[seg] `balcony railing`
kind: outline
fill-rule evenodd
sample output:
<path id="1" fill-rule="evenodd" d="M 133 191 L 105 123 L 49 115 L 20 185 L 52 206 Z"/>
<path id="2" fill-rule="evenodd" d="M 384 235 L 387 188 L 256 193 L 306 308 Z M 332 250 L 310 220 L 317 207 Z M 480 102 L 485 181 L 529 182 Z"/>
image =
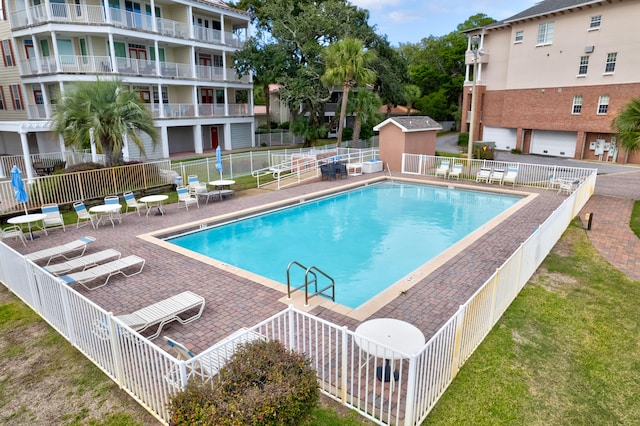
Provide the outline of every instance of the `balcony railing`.
<path id="1" fill-rule="evenodd" d="M 28 114 L 28 118 L 32 120 L 46 119 L 50 118 L 47 112 L 47 106 L 51 115 L 53 113 L 53 109 L 54 105 L 48 104 L 50 105 L 38 104 L 36 105 L 26 105 L 27 112 Z"/>
<path id="2" fill-rule="evenodd" d="M 225 115 L 225 104 L 209 104 L 171 103 L 164 104 L 145 104 L 145 107 L 151 111 L 153 118 L 183 118 L 206 117 L 244 116 L 249 115 L 249 104 L 228 104 L 228 115 Z M 196 110 L 198 115 L 196 117 Z"/>
<path id="3" fill-rule="evenodd" d="M 109 24 L 107 17 L 102 6 L 91 6 L 68 4 L 50 3 L 50 9 L 46 8 L 44 4 L 14 11 L 9 14 L 10 28 L 15 29 L 52 22 L 91 24 Z M 111 25 L 138 30 L 154 32 L 167 36 L 186 39 L 190 38 L 190 28 L 192 24 L 160 18 L 156 18 L 156 28 L 153 29 L 153 16 L 115 8 L 109 8 L 109 18 Z M 221 44 L 241 48 L 246 40 L 237 34 L 229 32 L 224 32 L 224 44 L 222 40 L 222 31 L 205 28 L 193 25 L 194 40 L 217 44 Z"/>
<path id="4" fill-rule="evenodd" d="M 249 75 L 245 75 L 241 77 L 238 74 L 235 70 L 231 68 L 227 68 L 227 80 L 232 81 L 238 81 L 246 83 L 250 83 L 251 81 L 251 76 Z"/>
<path id="5" fill-rule="evenodd" d="M 116 69 L 112 70 L 111 58 L 107 56 L 86 56 L 62 55 L 57 59 L 53 57 L 33 58 L 21 61 L 22 75 L 34 75 L 56 73 L 79 73 L 96 74 L 109 73 L 129 74 L 143 76 L 157 76 L 156 61 L 130 58 L 116 58 Z M 193 79 L 194 70 L 190 64 L 183 63 L 159 62 L 160 78 L 166 78 Z M 223 81 L 224 76 L 223 69 L 218 67 L 195 66 L 196 78 L 201 79 Z M 237 81 L 234 70 L 229 70 L 227 75 L 231 77 L 231 81 Z M 239 81 L 250 82 L 246 77 Z"/>

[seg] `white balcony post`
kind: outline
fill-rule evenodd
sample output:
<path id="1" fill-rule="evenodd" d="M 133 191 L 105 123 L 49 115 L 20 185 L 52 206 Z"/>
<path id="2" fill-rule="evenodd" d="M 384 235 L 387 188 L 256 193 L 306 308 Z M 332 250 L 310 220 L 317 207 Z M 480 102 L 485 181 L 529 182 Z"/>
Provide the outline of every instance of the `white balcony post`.
<path id="1" fill-rule="evenodd" d="M 194 126 L 194 149 L 196 154 L 203 154 L 202 128 L 201 124 L 198 124 Z"/>
<path id="2" fill-rule="evenodd" d="M 109 45 L 111 65 L 112 73 L 114 73 L 118 71 L 117 66 L 117 60 L 115 56 L 115 48 L 113 38 L 113 36 L 110 32 L 108 36 L 108 41 Z"/>
<path id="3" fill-rule="evenodd" d="M 55 71 L 63 71 L 62 68 L 62 62 L 60 59 L 60 55 L 58 49 L 57 41 L 57 37 L 55 31 L 52 31 L 51 34 L 52 45 L 53 51 L 52 60 L 55 61 L 56 67 Z"/>
<path id="4" fill-rule="evenodd" d="M 155 0 L 151 0 L 150 4 L 151 12 L 152 26 L 152 30 L 153 32 L 157 32 L 157 18 L 155 12 Z"/>
<path id="5" fill-rule="evenodd" d="M 32 182 L 34 178 L 34 174 L 33 169 L 28 143 L 27 133 L 25 129 L 21 128 L 19 131 L 20 138 L 23 155 L 23 159 L 25 164 L 25 171 L 29 182 Z"/>
<path id="6" fill-rule="evenodd" d="M 158 93 L 158 98 L 159 104 L 158 102 L 159 113 L 159 117 L 161 118 L 165 118 L 164 102 L 162 94 L 162 85 L 158 83 L 157 87 Z M 166 132 L 166 127 L 165 130 Z"/>
<path id="7" fill-rule="evenodd" d="M 170 156 L 169 148 L 168 135 L 168 131 L 167 126 L 161 126 L 160 129 L 160 140 L 162 148 L 162 154 L 163 158 L 169 158 Z"/>
<path id="8" fill-rule="evenodd" d="M 103 0 L 103 5 L 105 16 L 106 23 L 110 24 L 111 22 L 111 12 L 108 0 Z"/>
<path id="9" fill-rule="evenodd" d="M 229 116 L 229 110 L 228 91 L 227 93 L 228 89 L 226 88 L 225 87 L 223 94 L 224 92 L 224 114 L 225 116 Z"/>
<path id="10" fill-rule="evenodd" d="M 157 40 L 154 40 L 155 61 L 156 74 L 157 76 L 161 76 L 160 58 L 159 45 Z"/>
<path id="11" fill-rule="evenodd" d="M 192 78 L 194 78 L 194 79 L 198 77 L 198 69 L 196 62 L 195 52 L 195 48 L 192 44 L 192 46 L 190 46 L 190 58 L 192 74 Z"/>
<path id="12" fill-rule="evenodd" d="M 36 63 L 36 69 L 37 73 L 41 73 L 42 71 L 42 58 L 40 50 L 40 46 L 37 38 L 33 34 L 32 39 Z"/>
<path id="13" fill-rule="evenodd" d="M 199 107 L 198 90 L 198 86 L 193 85 L 192 90 L 192 103 L 194 106 L 194 116 L 197 117 L 200 115 L 199 112 Z"/>
<path id="14" fill-rule="evenodd" d="M 222 56 L 222 61 L 223 81 L 227 81 L 227 69 L 226 60 L 226 56 L 224 53 Z"/>
<path id="15" fill-rule="evenodd" d="M 45 118 L 48 118 L 47 119 L 51 117 L 51 106 L 45 84 L 41 83 L 40 84 L 40 89 L 42 94 L 44 106 L 45 114 Z"/>
<path id="16" fill-rule="evenodd" d="M 44 5 L 46 20 L 51 22 L 52 18 L 51 4 L 49 0 L 44 0 Z"/>
<path id="17" fill-rule="evenodd" d="M 226 37 L 225 24 L 224 15 L 221 15 L 221 42 L 223 45 L 226 44 Z"/>
<path id="18" fill-rule="evenodd" d="M 26 3 L 25 1 L 25 10 L 27 18 L 27 22 L 29 25 L 33 25 L 34 24 L 31 12 L 31 8 L 27 1 Z M 5 7 L 5 13 L 7 9 Z"/>
<path id="19" fill-rule="evenodd" d="M 187 19 L 191 21 L 189 23 L 188 21 L 189 31 L 189 36 L 190 40 L 195 38 L 194 31 L 193 12 L 193 9 L 191 5 L 187 6 Z"/>

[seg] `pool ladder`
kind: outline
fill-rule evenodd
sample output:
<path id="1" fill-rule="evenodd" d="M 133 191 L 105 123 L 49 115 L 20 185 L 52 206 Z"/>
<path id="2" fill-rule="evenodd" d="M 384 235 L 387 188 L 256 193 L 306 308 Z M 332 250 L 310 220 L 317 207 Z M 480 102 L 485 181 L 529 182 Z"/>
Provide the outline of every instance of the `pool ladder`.
<path id="1" fill-rule="evenodd" d="M 287 270 L 287 285 L 288 299 L 291 299 L 291 293 L 294 291 L 300 290 L 304 287 L 305 295 L 305 306 L 308 306 L 308 301 L 310 297 L 319 296 L 327 298 L 335 302 L 335 283 L 333 278 L 315 266 L 306 267 L 295 260 L 289 263 Z M 296 266 L 299 267 L 305 271 L 305 279 L 303 284 L 297 287 L 291 288 L 290 271 L 292 266 Z M 327 278 L 331 284 L 318 290 L 318 277 L 316 273 L 320 274 Z M 309 293 L 309 286 L 314 285 L 314 292 Z M 325 294 L 326 290 L 331 290 L 331 294 Z"/>

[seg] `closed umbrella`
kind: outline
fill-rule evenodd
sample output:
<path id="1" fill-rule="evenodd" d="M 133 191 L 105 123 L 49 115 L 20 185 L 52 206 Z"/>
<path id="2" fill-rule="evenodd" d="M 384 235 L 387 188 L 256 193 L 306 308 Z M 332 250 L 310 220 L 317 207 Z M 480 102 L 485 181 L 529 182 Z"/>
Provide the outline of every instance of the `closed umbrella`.
<path id="1" fill-rule="evenodd" d="M 218 146 L 216 149 L 216 168 L 220 173 L 220 178 L 222 181 L 222 175 L 223 169 L 222 164 L 221 149 L 219 145 Z"/>
<path id="2" fill-rule="evenodd" d="M 15 191 L 14 196 L 17 201 L 23 203 L 25 211 L 25 214 L 29 214 L 26 207 L 26 203 L 28 200 L 28 195 L 25 189 L 20 170 L 15 164 L 11 170 L 11 184 Z"/>

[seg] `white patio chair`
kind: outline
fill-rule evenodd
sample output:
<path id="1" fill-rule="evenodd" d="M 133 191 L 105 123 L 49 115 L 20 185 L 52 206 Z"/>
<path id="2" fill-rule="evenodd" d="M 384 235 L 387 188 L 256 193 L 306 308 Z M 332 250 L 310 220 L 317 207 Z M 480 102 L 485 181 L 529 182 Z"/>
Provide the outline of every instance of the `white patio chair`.
<path id="1" fill-rule="evenodd" d="M 11 238 L 19 239 L 23 244 L 26 248 L 26 241 L 23 234 L 22 228 L 18 225 L 12 225 L 2 229 L 0 227 L 0 239 Z"/>
<path id="2" fill-rule="evenodd" d="M 487 184 L 491 175 L 491 168 L 483 167 L 482 167 L 476 176 L 476 182 L 477 182 L 485 181 Z"/>
<path id="3" fill-rule="evenodd" d="M 123 198 L 125 199 L 126 205 L 126 211 L 127 213 L 130 209 L 134 209 L 138 214 L 140 217 L 140 210 L 147 207 L 145 203 L 141 203 L 137 201 L 133 192 L 129 191 L 123 194 Z"/>
<path id="4" fill-rule="evenodd" d="M 121 206 L 119 198 L 116 194 L 115 196 L 108 196 L 104 198 L 104 205 L 119 205 L 121 209 L 106 213 L 103 217 L 107 215 L 110 221 L 111 219 L 112 225 L 115 218 L 120 223 L 122 223 Z"/>
<path id="5" fill-rule="evenodd" d="M 496 168 L 491 173 L 488 179 L 487 183 L 497 182 L 501 185 L 503 184 L 504 174 L 504 169 L 500 169 Z"/>
<path id="6" fill-rule="evenodd" d="M 95 219 L 95 215 L 88 212 L 84 203 L 82 202 L 73 202 L 73 207 L 76 212 L 77 216 L 77 229 L 82 226 L 87 224 L 91 224 L 92 228 L 96 229 Z"/>
<path id="7" fill-rule="evenodd" d="M 187 180 L 187 185 L 192 193 L 199 194 L 209 192 L 205 183 L 201 183 L 197 175 L 188 175 Z"/>
<path id="8" fill-rule="evenodd" d="M 52 228 L 61 227 L 66 232 L 64 221 L 59 209 L 58 204 L 46 204 L 41 207 L 41 212 L 47 216 L 43 220 L 44 228 L 48 230 Z"/>
<path id="9" fill-rule="evenodd" d="M 515 167 L 509 167 L 505 176 L 504 175 L 503 183 L 511 183 L 513 187 L 515 185 L 519 169 Z"/>
<path id="10" fill-rule="evenodd" d="M 199 208 L 198 196 L 194 194 L 191 194 L 188 188 L 184 186 L 179 186 L 176 190 L 178 194 L 178 204 L 179 202 L 178 208 L 186 207 L 187 211 L 190 205 L 195 204 Z"/>
<path id="11" fill-rule="evenodd" d="M 462 173 L 463 169 L 463 165 L 461 164 L 454 164 L 448 175 L 448 179 L 449 178 L 455 177 L 458 181 L 459 179 L 459 178 Z"/>
<path id="12" fill-rule="evenodd" d="M 440 165 L 438 167 L 435 172 L 435 177 L 437 177 L 441 175 L 445 178 L 446 178 L 449 172 L 450 166 L 450 162 L 448 161 L 442 161 Z"/>

